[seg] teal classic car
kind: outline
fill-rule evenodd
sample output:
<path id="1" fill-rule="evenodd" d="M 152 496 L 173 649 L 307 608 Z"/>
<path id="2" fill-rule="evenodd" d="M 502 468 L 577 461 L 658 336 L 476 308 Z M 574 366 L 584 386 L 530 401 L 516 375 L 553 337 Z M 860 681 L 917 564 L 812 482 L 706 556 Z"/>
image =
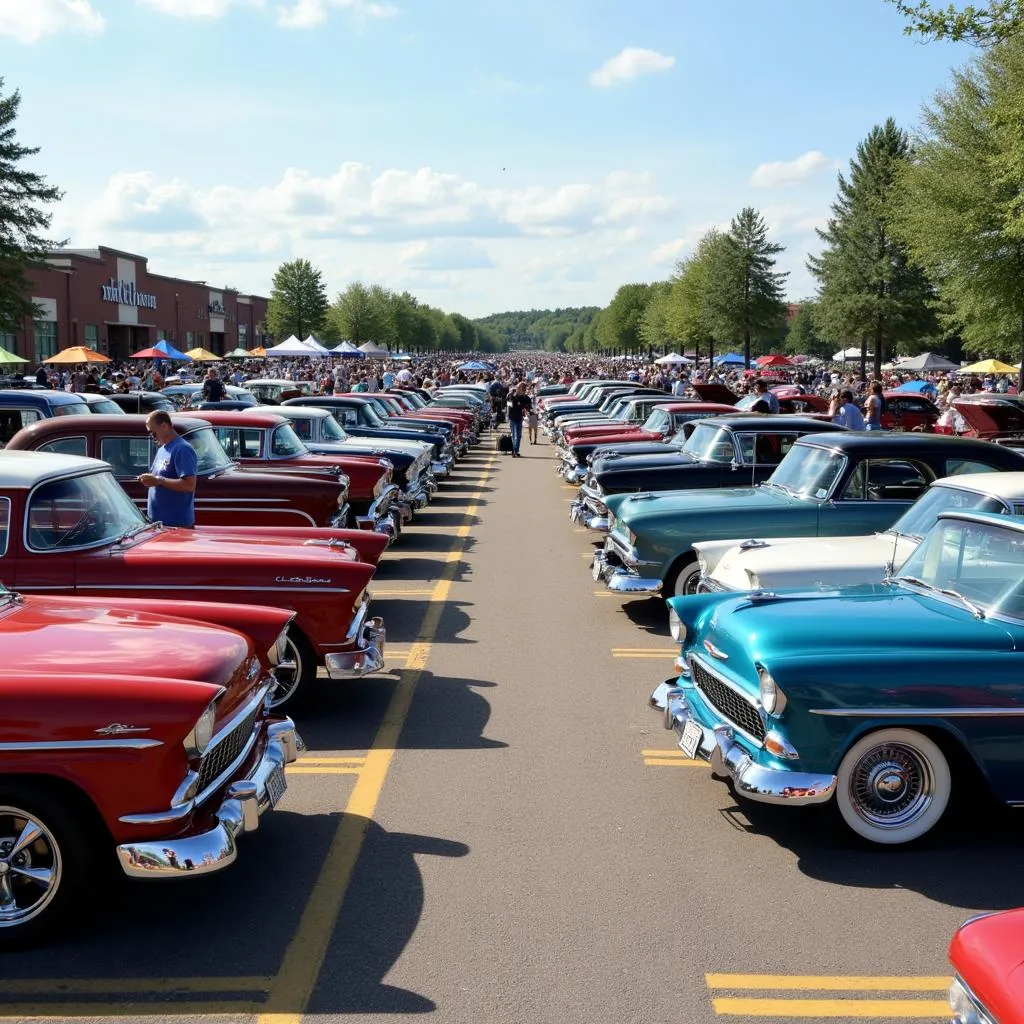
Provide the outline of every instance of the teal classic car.
<path id="1" fill-rule="evenodd" d="M 595 580 L 604 582 L 610 590 L 630 594 L 662 594 L 667 597 L 695 592 L 701 574 L 694 546 L 695 542 L 750 537 L 838 536 L 886 531 L 935 479 L 967 473 L 1024 469 L 1024 457 L 1019 452 L 987 442 L 940 435 L 880 432 L 841 432 L 805 435 L 795 443 L 766 482 L 757 487 L 611 495 L 606 500 L 611 528 L 602 550 L 596 552 L 590 569 Z"/>
<path id="2" fill-rule="evenodd" d="M 732 779 L 737 795 L 767 803 L 802 805 L 833 801 L 846 826 L 868 842 L 893 845 L 920 838 L 939 822 L 957 785 L 975 802 L 985 786 L 1006 804 L 1024 806 L 1024 520 L 993 513 L 958 512 L 942 515 L 895 577 L 881 583 L 826 590 L 755 592 L 742 596 L 718 593 L 670 599 L 672 634 L 681 645 L 680 676 L 658 686 L 651 698 L 687 756 L 709 759 L 715 776 Z"/>

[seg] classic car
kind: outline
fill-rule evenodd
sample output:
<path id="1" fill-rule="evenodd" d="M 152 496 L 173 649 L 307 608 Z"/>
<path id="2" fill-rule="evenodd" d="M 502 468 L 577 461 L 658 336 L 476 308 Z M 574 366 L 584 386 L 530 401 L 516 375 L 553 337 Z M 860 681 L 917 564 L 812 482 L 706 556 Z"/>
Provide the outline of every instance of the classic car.
<path id="1" fill-rule="evenodd" d="M 630 396 L 618 399 L 609 411 L 607 422 L 602 423 L 584 422 L 574 426 L 570 425 L 558 433 L 557 443 L 561 448 L 603 434 L 626 434 L 643 431 L 647 421 L 654 410 L 661 407 L 679 404 L 679 398 L 662 393 L 656 396 Z"/>
<path id="2" fill-rule="evenodd" d="M 119 406 L 125 413 L 146 414 L 158 410 L 173 412 L 176 408 L 175 404 L 163 396 L 162 392 L 150 391 L 132 391 L 128 392 L 115 392 L 109 396 L 110 400 Z"/>
<path id="3" fill-rule="evenodd" d="M 277 405 L 288 399 L 312 394 L 312 386 L 307 382 L 304 387 L 298 382 L 285 379 L 256 379 L 247 381 L 242 386 L 254 396 L 259 404 L 268 405 Z"/>
<path id="4" fill-rule="evenodd" d="M 450 443 L 457 456 L 463 455 L 476 440 L 476 414 L 464 410 L 417 407 L 411 398 L 393 393 L 375 392 L 364 395 L 372 403 L 380 416 L 387 422 L 416 425 L 428 430 L 433 429 L 451 430 Z"/>
<path id="5" fill-rule="evenodd" d="M 116 862 L 131 879 L 193 878 L 225 868 L 237 858 L 237 839 L 259 828 L 260 816 L 277 804 L 286 789 L 285 764 L 295 760 L 302 744 L 290 719 L 273 716 L 266 697 L 275 686 L 269 668 L 292 615 L 286 611 L 224 604 L 21 596 L 0 586 L 0 629 L 4 654 L 0 682 L 4 713 L 0 721 L 0 948 L 19 950 L 51 930 L 86 898 L 98 895 L 97 877 Z"/>
<path id="6" fill-rule="evenodd" d="M 560 452 L 556 472 L 571 484 L 579 484 L 586 478 L 590 462 L 615 452 L 617 457 L 623 455 L 664 454 L 668 445 L 681 450 L 692 430 L 681 430 L 686 425 L 711 416 L 731 413 L 731 407 L 714 403 L 672 400 L 667 403 L 656 406 L 640 428 L 599 434 L 588 433 L 586 437 L 569 442 Z"/>
<path id="7" fill-rule="evenodd" d="M 210 526 L 277 526 L 298 525 L 344 527 L 348 517 L 347 486 L 340 481 L 295 475 L 253 473 L 242 470 L 229 459 L 208 421 L 184 414 L 173 414 L 175 429 L 197 450 L 199 478 L 195 500 L 196 524 Z M 146 508 L 147 492 L 137 477 L 149 470 L 156 449 L 146 430 L 144 415 L 63 417 L 39 422 L 16 433 L 7 447 L 13 450 L 35 450 L 95 457 L 109 463 L 122 486 L 141 508 Z"/>
<path id="8" fill-rule="evenodd" d="M 996 913 L 978 915 L 968 920 L 954 935 L 949 950 L 949 959 L 956 973 L 948 992 L 953 1024 L 1024 1024 L 1024 916 L 1024 907 Z"/>
<path id="9" fill-rule="evenodd" d="M 392 483 L 392 465 L 384 458 L 367 453 L 362 455 L 347 454 L 323 455 L 312 453 L 296 434 L 288 420 L 267 409 L 255 407 L 246 411 L 209 411 L 202 416 L 212 426 L 219 441 L 230 459 L 246 471 L 320 476 L 333 480 L 348 480 L 348 499 L 356 526 L 361 529 L 373 529 L 393 539 L 400 532 L 403 518 L 396 500 L 399 493 L 398 485 Z"/>
<path id="10" fill-rule="evenodd" d="M 613 522 L 603 550 L 596 553 L 592 568 L 594 578 L 604 580 L 610 590 L 634 594 L 662 593 L 666 597 L 695 591 L 701 573 L 693 545 L 699 541 L 744 537 L 837 536 L 887 529 L 937 478 L 956 475 L 966 463 L 980 470 L 1024 469 L 1019 453 L 985 442 L 929 434 L 841 431 L 809 435 L 797 440 L 767 482 L 757 487 L 611 495 L 604 499 Z"/>
<path id="11" fill-rule="evenodd" d="M 778 589 L 822 585 L 848 585 L 879 580 L 904 562 L 943 511 L 982 511 L 1024 516 L 1024 472 L 974 472 L 970 462 L 959 467 L 958 475 L 937 480 L 920 497 L 888 530 L 863 536 L 797 537 L 696 542 L 694 548 L 701 573 L 697 591 Z"/>
<path id="12" fill-rule="evenodd" d="M 754 413 L 711 417 L 700 420 L 682 445 L 663 446 L 657 454 L 633 454 L 630 450 L 608 452 L 593 460 L 575 501 L 570 506 L 570 519 L 601 531 L 607 530 L 608 498 L 613 495 L 654 491 L 752 486 L 769 478 L 799 438 L 811 433 L 845 431 L 841 426 L 793 416 L 768 416 Z"/>
<path id="13" fill-rule="evenodd" d="M 595 393 L 592 400 L 583 400 L 553 407 L 541 419 L 545 421 L 550 436 L 557 441 L 570 429 L 591 425 L 599 425 L 619 422 L 613 419 L 613 411 L 625 400 L 638 397 L 670 397 L 663 391 L 633 385 L 627 388 L 604 389 Z"/>
<path id="14" fill-rule="evenodd" d="M 430 471 L 431 445 L 418 441 L 408 441 L 396 438 L 382 439 L 349 436 L 331 414 L 323 409 L 282 405 L 274 409 L 274 414 L 288 420 L 296 434 L 310 451 L 323 455 L 343 454 L 370 455 L 385 459 L 394 467 L 393 480 L 401 489 L 400 502 L 415 509 L 426 507 L 438 487 Z"/>
<path id="15" fill-rule="evenodd" d="M 125 411 L 120 405 L 112 400 L 112 396 L 103 394 L 86 392 L 79 395 L 87 405 L 89 413 L 100 415 L 123 415 Z"/>
<path id="16" fill-rule="evenodd" d="M 883 393 L 885 401 L 885 410 L 881 418 L 882 427 L 887 430 L 902 431 L 932 431 L 940 416 L 940 411 L 934 403 L 924 396 L 896 390 L 890 390 Z"/>
<path id="17" fill-rule="evenodd" d="M 980 393 L 961 396 L 953 401 L 954 409 L 961 419 L 959 432 L 966 436 L 989 440 L 1024 442 L 1024 399 L 1018 396 L 989 393 Z M 954 433 L 952 426 L 936 425 L 936 433 Z"/>
<path id="18" fill-rule="evenodd" d="M 449 433 L 440 429 L 429 431 L 398 426 L 399 421 L 390 419 L 386 421 L 379 416 L 372 404 L 362 400 L 362 395 L 351 396 L 321 396 L 290 399 L 281 404 L 283 408 L 292 406 L 322 408 L 329 412 L 350 436 L 410 440 L 429 444 L 432 448 L 431 472 L 436 476 L 448 476 L 454 461 L 454 455 L 449 440 Z"/>
<path id="19" fill-rule="evenodd" d="M 203 383 L 193 383 L 173 384 L 162 389 L 161 394 L 173 403 L 178 410 L 187 410 L 193 408 L 193 403 L 197 404 L 203 401 L 202 391 Z M 257 404 L 257 399 L 249 391 L 235 385 L 225 384 L 226 397 L 232 400 L 251 405 Z"/>
<path id="20" fill-rule="evenodd" d="M 0 390 L 0 447 L 6 445 L 22 428 L 45 419 L 89 413 L 87 405 L 82 395 L 65 392 L 30 389 Z"/>
<path id="21" fill-rule="evenodd" d="M 976 804 L 984 787 L 1005 804 L 1024 803 L 1024 685 L 1018 665 L 1024 632 L 1024 521 L 1008 516 L 962 512 L 944 513 L 895 576 L 880 583 L 821 590 L 696 595 L 670 599 L 673 637 L 680 643 L 679 677 L 659 685 L 650 698 L 687 756 L 709 758 L 715 775 L 730 778 L 738 796 L 762 802 L 798 805 L 834 801 L 843 823 L 861 839 L 888 846 L 920 839 L 941 820 L 954 787 L 961 787 Z"/>
<path id="22" fill-rule="evenodd" d="M 153 596 L 194 599 L 216 595 L 238 603 L 290 609 L 296 614 L 288 630 L 286 667 L 279 667 L 275 705 L 282 705 L 310 689 L 320 664 L 334 680 L 352 678 L 379 670 L 383 664 L 383 623 L 369 617 L 369 584 L 377 564 L 359 560 L 359 552 L 333 531 L 301 528 L 176 529 L 149 522 L 118 485 L 106 463 L 76 456 L 8 451 L 0 453 L 0 577 L 9 585 L 24 593 L 74 593 L 110 597 Z"/>

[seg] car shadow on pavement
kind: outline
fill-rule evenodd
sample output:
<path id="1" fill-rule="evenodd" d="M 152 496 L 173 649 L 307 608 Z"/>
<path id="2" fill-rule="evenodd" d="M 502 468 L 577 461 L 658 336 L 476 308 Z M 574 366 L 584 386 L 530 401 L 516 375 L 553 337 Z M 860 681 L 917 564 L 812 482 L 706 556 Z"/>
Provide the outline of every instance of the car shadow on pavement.
<path id="1" fill-rule="evenodd" d="M 668 611 L 664 602 L 660 597 L 653 597 L 646 600 L 629 600 L 629 595 L 624 595 L 624 602 L 622 608 L 623 614 L 634 624 L 649 634 L 668 638 L 670 634 L 668 619 Z"/>
<path id="2" fill-rule="evenodd" d="M 880 889 L 906 889 L 946 905 L 984 910 L 1008 909 L 1024 904 L 1024 816 L 983 797 L 971 807 L 952 807 L 938 827 L 918 843 L 886 848 L 860 841 L 845 826 L 831 807 L 803 808 L 779 808 L 744 800 L 722 812 L 737 829 L 767 837 L 798 856 L 800 871 L 811 878 L 841 886 Z"/>
<path id="3" fill-rule="evenodd" d="M 401 559 L 400 564 L 404 564 L 404 557 L 407 552 L 448 552 L 452 549 L 454 537 L 452 531 L 422 532 L 416 528 L 405 529 L 389 554 L 393 553 L 396 559 Z M 463 551 L 472 547 L 476 541 L 472 536 L 462 540 Z M 417 521 L 417 526 L 430 527 L 433 523 L 425 519 L 421 523 Z M 393 560 L 389 558 L 381 561 L 381 565 Z M 464 518 L 460 514 L 458 518 L 460 526 Z"/>
<path id="4" fill-rule="evenodd" d="M 419 514 L 417 525 L 434 528 L 442 528 L 457 527 L 465 525 L 474 526 L 478 524 L 479 518 L 475 515 L 470 515 L 463 511 L 439 511 L 425 511 Z M 450 535 L 447 536 L 450 542 Z"/>
<path id="5" fill-rule="evenodd" d="M 469 495 L 450 495 L 446 494 L 433 497 L 429 508 L 418 512 L 414 522 L 418 525 L 424 518 L 432 515 L 435 509 L 443 511 L 454 508 L 464 508 L 469 499 Z M 487 505 L 487 500 L 482 498 L 476 500 L 475 504 L 479 507 Z"/>
<path id="6" fill-rule="evenodd" d="M 445 573 L 452 582 L 462 582 L 472 575 L 472 568 L 469 562 L 462 559 L 454 563 L 448 563 L 436 558 L 418 558 L 403 554 L 402 558 L 390 558 L 379 563 L 375 574 L 370 584 L 371 595 L 378 588 L 382 590 L 404 587 L 410 589 L 407 585 L 428 583 L 433 584 Z M 384 598 L 374 597 L 374 607 Z"/>
<path id="7" fill-rule="evenodd" d="M 223 872 L 177 884 L 142 884 L 117 876 L 98 892 L 91 910 L 40 948 L 4 954 L 4 970 L 0 985 L 0 1011 L 70 1020 L 78 1018 L 138 1020 L 148 1013 L 175 1015 L 175 1004 L 189 1003 L 192 1013 L 227 1014 L 231 1020 L 266 1009 L 287 1013 L 302 1013 L 301 995 L 277 989 L 273 1005 L 264 1004 L 299 927 L 344 817 L 340 814 L 301 814 L 281 809 L 261 820 L 259 834 L 245 838 L 236 863 Z M 306 933 L 302 955 L 317 956 L 327 942 L 329 947 L 312 1002 L 321 1012 L 425 1013 L 437 1008 L 428 997 L 383 983 L 414 934 L 424 910 L 424 885 L 417 855 L 462 858 L 470 852 L 466 844 L 438 837 L 389 832 L 374 821 L 351 817 L 344 822 L 351 835 L 363 832 L 362 848 L 331 935 Z M 253 979 L 239 995 L 211 994 L 217 987 L 201 983 L 210 978 Z M 172 992 L 159 988 L 169 977 L 182 981 Z M 76 1000 L 76 981 L 89 995 Z M 282 867 L 268 871 L 270 861 Z"/>

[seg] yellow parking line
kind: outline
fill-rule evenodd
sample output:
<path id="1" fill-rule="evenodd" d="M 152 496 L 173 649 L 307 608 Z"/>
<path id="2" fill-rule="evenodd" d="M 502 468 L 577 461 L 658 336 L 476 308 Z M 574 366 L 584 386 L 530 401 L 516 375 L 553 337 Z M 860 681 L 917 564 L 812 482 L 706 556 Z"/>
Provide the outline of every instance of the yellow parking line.
<path id="1" fill-rule="evenodd" d="M 375 590 L 373 594 L 374 599 L 398 597 L 401 596 L 429 596 L 433 590 L 426 588 L 419 588 L 417 589 L 391 590 Z"/>
<path id="2" fill-rule="evenodd" d="M 286 774 L 291 775 L 334 775 L 359 774 L 363 771 L 365 766 L 358 765 L 346 766 L 313 766 L 289 765 L 286 769 Z"/>
<path id="3" fill-rule="evenodd" d="M 322 765 L 329 764 L 360 765 L 365 763 L 365 756 L 308 756 L 301 757 L 295 763 L 299 765 L 311 765 L 315 764 Z"/>
<path id="4" fill-rule="evenodd" d="M 763 999 L 741 997 L 737 998 L 717 998 L 712 1001 L 715 1014 L 753 1017 L 822 1018 L 903 1018 L 949 1020 L 949 1008 L 947 1000 L 887 1000 Z"/>
<path id="5" fill-rule="evenodd" d="M 679 757 L 667 756 L 669 757 L 644 757 L 644 766 L 686 767 L 691 768 L 710 768 L 709 763 L 704 761 Z"/>
<path id="6" fill-rule="evenodd" d="M 856 991 L 945 992 L 953 979 L 949 976 L 796 976 L 761 974 L 735 974 L 709 973 L 705 977 L 708 988 L 715 989 L 803 990 L 826 991 Z M 644 754 L 661 752 L 643 751 Z"/>

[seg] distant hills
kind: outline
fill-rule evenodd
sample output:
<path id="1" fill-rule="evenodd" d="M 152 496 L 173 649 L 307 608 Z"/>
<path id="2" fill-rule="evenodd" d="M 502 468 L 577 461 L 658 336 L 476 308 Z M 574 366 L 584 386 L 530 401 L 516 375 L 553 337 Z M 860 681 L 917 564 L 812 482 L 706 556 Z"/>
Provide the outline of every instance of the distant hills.
<path id="1" fill-rule="evenodd" d="M 569 338 L 586 327 L 600 310 L 600 307 L 581 307 L 550 310 L 513 311 L 493 314 L 472 321 L 491 330 L 497 335 L 499 347 L 511 350 L 529 350 L 564 351 Z"/>

